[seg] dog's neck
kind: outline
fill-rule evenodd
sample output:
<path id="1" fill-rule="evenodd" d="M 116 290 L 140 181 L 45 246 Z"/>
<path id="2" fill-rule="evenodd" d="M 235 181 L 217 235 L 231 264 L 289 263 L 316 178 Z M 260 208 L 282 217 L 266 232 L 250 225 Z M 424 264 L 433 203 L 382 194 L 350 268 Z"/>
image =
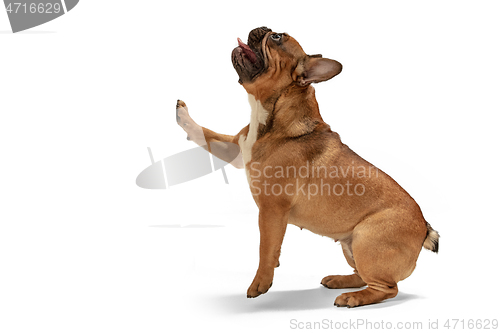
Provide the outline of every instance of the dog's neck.
<path id="1" fill-rule="evenodd" d="M 312 86 L 302 87 L 292 85 L 276 96 L 270 97 L 263 102 L 255 99 L 253 95 L 249 93 L 249 101 L 252 108 L 250 131 L 256 133 L 256 140 L 267 133 L 271 133 L 285 137 L 299 137 L 313 132 L 319 124 L 324 124 L 323 120 L 319 112 L 319 108 L 315 96 L 315 91 Z"/>
<path id="2" fill-rule="evenodd" d="M 269 121 L 270 116 L 270 112 L 262 105 L 261 101 L 257 100 L 251 93 L 248 96 L 249 103 L 251 107 L 251 114 L 248 134 L 246 139 L 255 142 L 259 138 L 261 134 L 262 128 L 264 128 Z"/>
<path id="3" fill-rule="evenodd" d="M 248 93 L 248 98 L 251 108 L 251 114 L 250 123 L 246 135 L 241 135 L 239 138 L 238 143 L 242 152 L 242 157 L 245 166 L 252 158 L 252 147 L 259 137 L 259 133 L 261 128 L 266 125 L 267 121 L 269 118 L 269 112 L 263 107 L 261 102 L 257 100 L 254 95 Z M 249 177 L 249 174 L 247 170 L 247 177 Z"/>

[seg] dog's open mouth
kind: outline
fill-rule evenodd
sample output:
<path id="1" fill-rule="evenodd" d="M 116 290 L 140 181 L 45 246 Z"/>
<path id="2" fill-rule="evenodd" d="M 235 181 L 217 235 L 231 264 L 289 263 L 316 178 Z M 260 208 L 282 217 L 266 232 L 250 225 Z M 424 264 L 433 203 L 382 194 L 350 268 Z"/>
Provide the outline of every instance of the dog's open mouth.
<path id="1" fill-rule="evenodd" d="M 239 76 L 239 82 L 242 83 L 249 82 L 256 78 L 261 73 L 264 71 L 265 63 L 262 52 L 262 41 L 266 34 L 272 30 L 265 27 L 261 27 L 252 30 L 249 34 L 247 45 L 238 37 L 238 46 L 232 51 L 232 59 L 233 65 Z"/>
<path id="2" fill-rule="evenodd" d="M 243 53 L 250 61 L 250 62 L 254 63 L 257 61 L 257 57 L 254 51 L 251 50 L 249 46 L 242 42 L 242 41 L 239 37 L 238 39 L 238 47 L 241 48 L 241 49 Z"/>

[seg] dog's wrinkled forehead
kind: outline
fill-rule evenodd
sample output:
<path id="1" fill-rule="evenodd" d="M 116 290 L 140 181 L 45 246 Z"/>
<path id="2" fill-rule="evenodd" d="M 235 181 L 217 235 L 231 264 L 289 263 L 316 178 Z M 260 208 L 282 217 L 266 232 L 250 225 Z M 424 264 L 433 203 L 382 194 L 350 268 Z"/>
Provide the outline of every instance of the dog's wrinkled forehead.
<path id="1" fill-rule="evenodd" d="M 271 35 L 270 37 L 277 36 L 273 38 L 273 43 L 271 43 L 271 48 L 278 46 L 290 56 L 299 57 L 305 54 L 302 48 L 298 42 L 292 37 L 285 33 L 277 33 L 266 27 L 261 27 L 254 29 L 249 33 L 248 40 L 248 45 L 251 49 L 264 54 L 262 47 L 265 44 L 263 40 L 266 36 Z"/>
<path id="2" fill-rule="evenodd" d="M 266 27 L 260 27 L 252 30 L 249 34 L 247 43 L 250 48 L 257 50 L 261 49 L 262 40 L 268 32 L 271 32 L 272 30 Z"/>

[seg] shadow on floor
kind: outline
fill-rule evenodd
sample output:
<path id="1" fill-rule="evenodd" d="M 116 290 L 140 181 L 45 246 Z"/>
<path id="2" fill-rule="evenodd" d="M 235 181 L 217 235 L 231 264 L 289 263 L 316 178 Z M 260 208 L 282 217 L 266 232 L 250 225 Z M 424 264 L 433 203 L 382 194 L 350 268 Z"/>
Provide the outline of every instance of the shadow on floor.
<path id="1" fill-rule="evenodd" d="M 332 308 L 332 309 L 356 311 L 352 309 L 342 308 L 338 308 L 333 305 L 335 298 L 342 293 L 355 291 L 360 289 L 342 289 L 334 290 L 321 287 L 311 289 L 283 291 L 271 291 L 254 299 L 247 299 L 245 294 L 229 295 L 214 297 L 209 300 L 210 304 L 227 313 L 245 313 L 275 311 L 289 311 L 312 310 Z M 356 308 L 357 309 L 367 309 L 384 308 L 398 305 L 421 297 L 414 295 L 400 292 L 395 298 L 384 301 L 380 303 Z"/>

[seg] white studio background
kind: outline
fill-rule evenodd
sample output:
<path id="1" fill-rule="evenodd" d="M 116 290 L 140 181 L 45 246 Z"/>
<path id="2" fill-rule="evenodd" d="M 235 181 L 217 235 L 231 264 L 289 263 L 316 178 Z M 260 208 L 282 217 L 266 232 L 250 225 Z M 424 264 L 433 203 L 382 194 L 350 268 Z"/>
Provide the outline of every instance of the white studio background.
<path id="1" fill-rule="evenodd" d="M 51 22 L 21 33 L 12 35 L 5 11 L 0 11 L 0 207 L 0 332 L 191 332 L 214 329 L 224 332 L 277 332 L 295 330 L 292 323 L 368 321 L 390 323 L 421 322 L 424 331 L 438 319 L 441 329 L 448 319 L 473 320 L 499 319 L 495 304 L 499 294 L 494 282 L 498 250 L 498 129 L 500 60 L 498 3 L 494 1 L 367 1 L 281 2 L 99 1 L 82 0 L 71 12 Z M 324 289 L 319 283 L 325 275 L 350 273 L 339 246 L 331 240 L 289 226 L 272 289 L 257 299 L 246 299 L 246 292 L 258 265 L 257 209 L 251 198 L 243 171 L 226 166 L 229 185 L 225 185 L 221 171 L 165 190 L 147 190 L 136 187 L 135 177 L 150 164 L 148 146 L 157 160 L 194 147 L 175 121 L 175 100 L 183 98 L 196 122 L 220 133 L 235 134 L 249 122 L 250 110 L 245 93 L 229 60 L 238 36 L 245 40 L 250 30 L 262 25 L 291 34 L 300 42 L 306 52 L 336 59 L 344 65 L 344 71 L 333 80 L 315 86 L 322 116 L 353 150 L 395 178 L 419 203 L 426 218 L 442 236 L 438 255 L 423 250 L 414 274 L 399 284 L 400 295 L 380 304 L 353 309 L 335 308 L 332 301 L 343 291 Z"/>

